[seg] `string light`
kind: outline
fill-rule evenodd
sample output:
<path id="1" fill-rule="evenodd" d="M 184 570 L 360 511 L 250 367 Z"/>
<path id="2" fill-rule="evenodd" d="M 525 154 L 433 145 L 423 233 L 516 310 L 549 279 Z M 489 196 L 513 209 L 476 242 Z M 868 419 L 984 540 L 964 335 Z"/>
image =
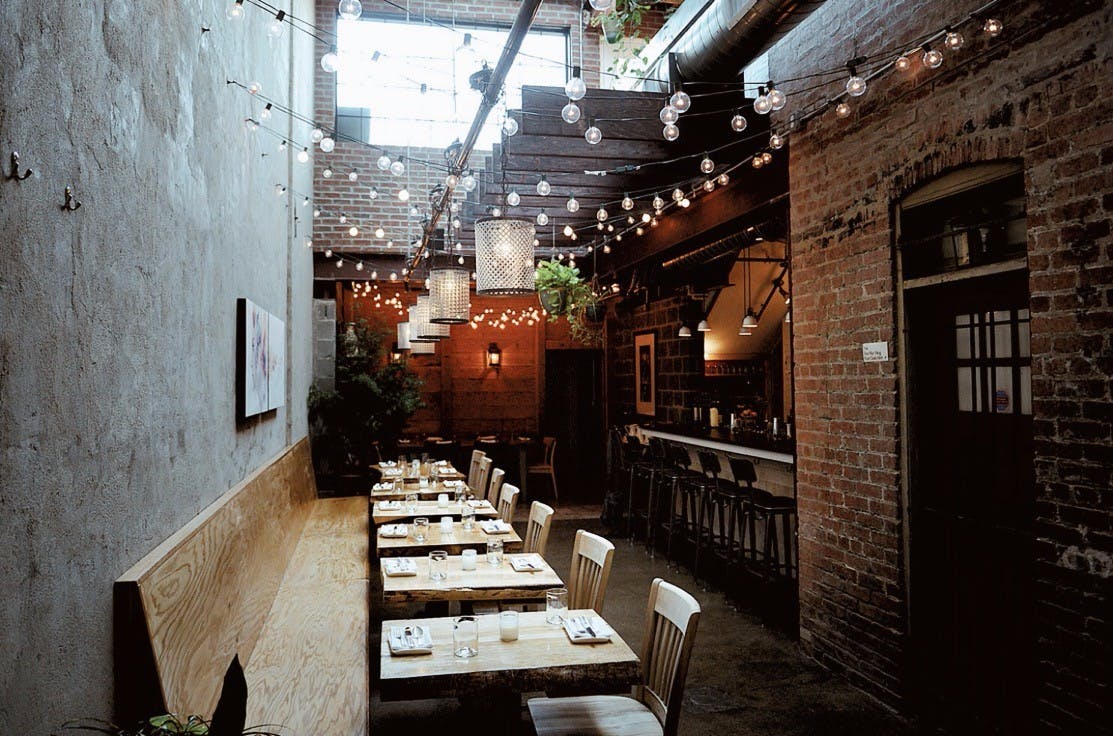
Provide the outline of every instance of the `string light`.
<path id="1" fill-rule="evenodd" d="M 579 121 L 582 113 L 580 108 L 574 101 L 571 100 L 562 108 L 561 115 L 562 120 L 569 124 L 573 124 Z"/>
<path id="2" fill-rule="evenodd" d="M 226 8 L 226 16 L 229 21 L 241 21 L 244 15 L 243 0 L 235 0 Z"/>
<path id="3" fill-rule="evenodd" d="M 362 15 L 362 4 L 360 0 L 340 0 L 338 7 L 338 12 L 341 18 L 348 20 L 354 20 L 359 19 Z"/>
<path id="4" fill-rule="evenodd" d="M 269 120 L 272 115 L 272 110 L 273 104 L 268 102 L 260 112 L 260 118 L 264 120 Z"/>
<path id="5" fill-rule="evenodd" d="M 391 165 L 391 160 L 389 156 L 385 154 L 381 154 L 377 160 L 376 164 L 378 169 L 382 171 L 388 171 Z"/>
<path id="6" fill-rule="evenodd" d="M 572 193 L 566 203 L 566 208 L 568 212 L 573 213 L 577 212 L 580 206 L 578 200 L 577 201 Z"/>
<path id="7" fill-rule="evenodd" d="M 406 168 L 402 157 L 400 156 L 389 165 L 389 170 L 392 175 L 400 177 L 405 173 Z"/>
<path id="8" fill-rule="evenodd" d="M 766 94 L 764 86 L 759 86 L 759 94 L 752 105 L 755 112 L 762 115 L 766 115 L 770 113 L 772 109 L 772 104 L 767 94 Z"/>
<path id="9" fill-rule="evenodd" d="M 515 190 L 511 190 L 506 196 L 506 204 L 509 206 L 518 206 L 520 203 L 520 196 Z"/>
<path id="10" fill-rule="evenodd" d="M 502 129 L 506 135 L 512 137 L 519 131 L 519 125 L 516 119 L 510 116 L 507 116 L 503 123 Z"/>
<path id="11" fill-rule="evenodd" d="M 267 31 L 268 36 L 273 39 L 279 38 L 283 34 L 285 17 L 286 15 L 285 11 L 279 10 L 272 21 L 268 24 Z"/>
<path id="12" fill-rule="evenodd" d="M 1002 21 L 996 18 L 987 18 L 984 23 L 983 30 L 990 38 L 997 37 L 1003 30 L 1004 26 Z"/>
<path id="13" fill-rule="evenodd" d="M 747 119 L 737 110 L 731 120 L 731 127 L 733 131 L 740 133 L 746 130 L 748 123 Z"/>
<path id="14" fill-rule="evenodd" d="M 769 144 L 770 148 L 776 150 L 780 149 L 784 146 L 785 142 L 783 137 L 777 133 L 773 133 L 770 137 Z"/>
<path id="15" fill-rule="evenodd" d="M 469 193 L 473 191 L 477 188 L 477 181 L 473 171 L 469 169 L 464 171 L 463 175 L 460 181 L 460 184 L 464 191 Z"/>
<path id="16" fill-rule="evenodd" d="M 322 170 L 322 177 L 326 179 L 330 179 L 333 174 L 332 168 L 327 167 Z"/>
<path id="17" fill-rule="evenodd" d="M 385 237 L 385 232 L 383 228 L 380 227 L 375 230 L 374 234 L 377 239 L 381 239 Z"/>
<path id="18" fill-rule="evenodd" d="M 339 66 L 339 55 L 338 57 L 336 46 L 332 46 L 329 51 L 322 56 L 320 63 L 324 71 L 328 73 L 337 73 Z"/>
<path id="19" fill-rule="evenodd" d="M 669 141 L 675 141 L 679 136 L 679 129 L 677 125 L 669 123 L 665 125 L 663 129 L 663 137 Z"/>
<path id="20" fill-rule="evenodd" d="M 702 173 L 711 173 L 714 169 L 715 165 L 713 161 L 706 152 L 704 157 L 701 161 L 699 166 Z"/>
<path id="21" fill-rule="evenodd" d="M 773 159 L 773 157 L 771 153 L 767 151 L 762 152 L 761 156 L 763 163 L 767 165 L 771 163 Z"/>
<path id="22" fill-rule="evenodd" d="M 335 147 L 335 141 L 332 137 L 326 136 L 318 143 L 321 150 L 326 153 L 329 153 L 333 151 Z"/>
<path id="23" fill-rule="evenodd" d="M 410 194 L 407 188 L 403 188 L 399 190 L 397 195 L 398 199 L 403 202 L 408 202 L 410 198 Z"/>
<path id="24" fill-rule="evenodd" d="M 680 85 L 669 99 L 669 105 L 679 113 L 683 113 L 689 110 L 691 106 L 691 98 L 683 89 Z"/>
<path id="25" fill-rule="evenodd" d="M 307 148 L 303 147 L 301 151 L 298 152 L 297 156 L 297 160 L 301 163 L 306 163 L 310 160 L 310 155 Z"/>
<path id="26" fill-rule="evenodd" d="M 730 179 L 728 173 L 724 172 L 718 176 L 717 181 L 720 186 L 725 186 L 729 183 Z"/>
<path id="27" fill-rule="evenodd" d="M 596 213 L 596 218 L 600 223 L 604 222 L 608 219 L 609 215 L 605 208 L 601 206 Z"/>
<path id="28" fill-rule="evenodd" d="M 763 160 L 760 155 L 755 155 L 752 160 L 751 164 L 754 169 L 758 169 L 763 168 L 764 164 Z"/>
<path id="29" fill-rule="evenodd" d="M 854 64 L 848 64 L 848 68 L 850 76 L 845 85 L 846 93 L 852 97 L 860 97 L 866 92 L 867 86 L 866 80 L 857 74 Z"/>
<path id="30" fill-rule="evenodd" d="M 622 208 L 625 210 L 632 210 L 634 206 L 634 202 L 628 193 L 626 193 L 621 203 Z"/>
<path id="31" fill-rule="evenodd" d="M 311 130 L 310 136 L 311 142 L 315 144 L 319 143 L 324 137 L 324 131 L 316 127 Z"/>
<path id="32" fill-rule="evenodd" d="M 655 194 L 655 195 L 652 201 L 652 207 L 656 210 L 662 210 L 665 205 L 665 201 L 661 198 L 659 194 Z"/>
<path id="33" fill-rule="evenodd" d="M 770 81 L 768 84 L 768 90 L 767 97 L 772 111 L 778 111 L 784 108 L 787 102 L 786 94 L 775 88 L 774 82 Z"/>
<path id="34" fill-rule="evenodd" d="M 536 217 L 536 221 L 539 226 L 544 226 L 548 225 L 549 221 L 549 217 L 545 211 L 541 210 Z"/>
<path id="35" fill-rule="evenodd" d="M 677 202 L 681 201 L 684 197 L 684 192 L 679 188 L 675 188 L 671 195 L 672 199 Z"/>
<path id="36" fill-rule="evenodd" d="M 376 187 L 370 186 L 368 193 L 368 197 L 373 201 L 378 199 L 379 193 Z"/>
<path id="37" fill-rule="evenodd" d="M 715 181 L 712 179 L 707 179 L 703 184 L 703 189 L 707 192 L 712 192 L 715 188 Z"/>
<path id="38" fill-rule="evenodd" d="M 581 100 L 586 94 L 587 89 L 586 84 L 581 76 L 581 68 L 578 66 L 574 66 L 572 76 L 565 85 L 565 91 L 568 98 L 573 101 Z"/>
<path id="39" fill-rule="evenodd" d="M 841 119 L 844 119 L 850 116 L 852 109 L 850 105 L 844 101 L 837 104 L 835 110 L 836 116 Z"/>
<path id="40" fill-rule="evenodd" d="M 659 116 L 662 123 L 666 125 L 676 123 L 679 118 L 679 113 L 675 108 L 670 105 L 666 105 L 660 111 Z"/>
<path id="41" fill-rule="evenodd" d="M 459 177 L 454 173 L 449 173 L 446 177 L 445 183 L 447 187 L 451 188 L 455 188 L 459 183 Z"/>
<path id="42" fill-rule="evenodd" d="M 358 227 L 353 225 L 353 226 L 349 228 L 349 235 L 353 237 L 355 237 L 359 235 L 359 231 Z"/>
<path id="43" fill-rule="evenodd" d="M 541 175 L 536 187 L 537 194 L 541 196 L 548 196 L 551 191 L 551 187 L 545 175 Z"/>
<path id="44" fill-rule="evenodd" d="M 602 132 L 592 121 L 591 125 L 585 132 L 584 137 L 588 144 L 593 145 L 597 145 L 602 139 Z"/>
<path id="45" fill-rule="evenodd" d="M 339 223 L 342 224 L 346 224 L 347 222 L 347 218 L 346 214 L 342 213 L 341 213 L 338 218 Z"/>
<path id="46" fill-rule="evenodd" d="M 944 38 L 944 44 L 947 49 L 951 51 L 956 51 L 962 48 L 964 44 L 964 38 L 960 32 L 948 30 Z"/>
<path id="47" fill-rule="evenodd" d="M 571 226 L 570 225 L 566 225 L 563 230 L 563 234 L 566 236 L 570 236 L 574 234 L 574 232 Z"/>
<path id="48" fill-rule="evenodd" d="M 348 180 L 352 182 L 356 182 L 359 177 L 357 170 L 354 169 L 349 172 L 348 176 Z"/>
<path id="49" fill-rule="evenodd" d="M 923 44 L 924 53 L 922 59 L 924 66 L 931 69 L 939 68 L 943 62 L 943 56 L 941 52 L 935 49 L 931 48 L 929 44 Z"/>

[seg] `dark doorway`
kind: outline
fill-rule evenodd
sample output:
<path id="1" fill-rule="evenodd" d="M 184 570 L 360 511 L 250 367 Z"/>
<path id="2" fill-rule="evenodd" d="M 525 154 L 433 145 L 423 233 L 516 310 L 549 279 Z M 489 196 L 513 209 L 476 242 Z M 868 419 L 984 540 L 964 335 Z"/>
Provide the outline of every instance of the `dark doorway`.
<path id="1" fill-rule="evenodd" d="M 556 437 L 557 447 L 555 464 L 561 502 L 601 503 L 603 492 L 604 434 L 601 387 L 602 383 L 602 356 L 599 350 L 547 350 L 545 368 L 546 381 L 543 426 L 544 434 Z M 535 476 L 530 479 L 537 487 L 537 497 L 545 498 L 545 478 Z"/>
<path id="2" fill-rule="evenodd" d="M 910 468 L 909 515 L 912 682 L 920 712 L 928 722 L 962 733 L 1027 733 L 1032 727 L 1034 648 L 1033 617 L 1034 595 L 1034 486 L 1027 271 L 1023 270 L 906 290 L 905 295 L 908 356 Z"/>

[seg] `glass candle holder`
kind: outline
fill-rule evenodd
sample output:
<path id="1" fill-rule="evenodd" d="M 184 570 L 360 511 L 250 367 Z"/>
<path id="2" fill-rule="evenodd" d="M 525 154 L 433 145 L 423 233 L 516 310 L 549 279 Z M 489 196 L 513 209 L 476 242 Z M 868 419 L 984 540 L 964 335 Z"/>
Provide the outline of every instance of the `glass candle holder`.
<path id="1" fill-rule="evenodd" d="M 492 539 L 487 541 L 486 546 L 486 559 L 488 564 L 492 566 L 498 566 L 502 564 L 503 558 L 503 541 L 500 539 Z"/>
<path id="2" fill-rule="evenodd" d="M 563 623 L 564 615 L 567 611 L 568 605 L 568 591 L 564 587 L 546 590 L 546 622 L 550 624 L 559 625 Z"/>
<path id="3" fill-rule="evenodd" d="M 413 528 L 413 537 L 416 542 L 424 542 L 428 537 L 428 532 L 429 520 L 425 517 L 419 517 L 414 519 Z"/>
<path id="4" fill-rule="evenodd" d="M 499 622 L 499 626 L 500 640 L 505 642 L 516 641 L 519 637 L 519 613 L 513 610 L 501 611 L 498 616 Z"/>
<path id="5" fill-rule="evenodd" d="M 429 553 L 429 578 L 435 581 L 442 581 L 447 579 L 448 575 L 448 553 L 443 550 L 434 550 Z"/>
<path id="6" fill-rule="evenodd" d="M 478 641 L 478 618 L 474 616 L 461 616 L 453 619 L 453 649 L 455 657 L 466 658 L 477 656 L 479 652 Z"/>
<path id="7" fill-rule="evenodd" d="M 468 531 L 472 531 L 475 526 L 475 509 L 470 505 L 465 503 L 461 510 L 461 521 L 463 530 Z"/>
<path id="8" fill-rule="evenodd" d="M 477 552 L 473 549 L 462 550 L 461 557 L 461 569 L 465 571 L 473 571 L 477 569 Z"/>

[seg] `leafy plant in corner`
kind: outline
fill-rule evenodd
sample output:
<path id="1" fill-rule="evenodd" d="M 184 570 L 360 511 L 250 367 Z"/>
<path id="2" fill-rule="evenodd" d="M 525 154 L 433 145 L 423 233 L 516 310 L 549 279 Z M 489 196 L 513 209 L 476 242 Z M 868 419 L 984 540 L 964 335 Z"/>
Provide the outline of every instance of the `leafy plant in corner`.
<path id="1" fill-rule="evenodd" d="M 549 314 L 550 321 L 556 321 L 562 314 L 568 321 L 572 337 L 583 344 L 595 346 L 601 343 L 602 329 L 597 324 L 600 320 L 601 301 L 588 282 L 583 280 L 577 267 L 564 264 L 554 260 L 549 260 L 538 263 L 535 281 L 541 303 Z"/>
<path id="2" fill-rule="evenodd" d="M 402 362 L 391 362 L 388 357 L 390 334 L 384 327 L 361 321 L 338 326 L 336 348 L 335 389 L 311 388 L 309 396 L 309 418 L 314 448 L 314 460 L 318 473 L 364 473 L 372 460 L 372 443 L 377 440 L 388 446 L 399 438 L 408 419 L 422 404 L 420 389 L 423 382 Z"/>

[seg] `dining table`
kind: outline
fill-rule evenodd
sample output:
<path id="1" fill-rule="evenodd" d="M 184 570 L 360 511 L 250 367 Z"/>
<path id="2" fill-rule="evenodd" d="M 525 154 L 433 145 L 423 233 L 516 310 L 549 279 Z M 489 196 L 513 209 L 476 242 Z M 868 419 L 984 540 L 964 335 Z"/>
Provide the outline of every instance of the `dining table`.
<path id="1" fill-rule="evenodd" d="M 450 555 L 457 555 L 466 549 L 473 549 L 482 555 L 486 553 L 486 543 L 493 538 L 503 540 L 504 553 L 520 550 L 522 546 L 522 539 L 512 527 L 508 532 L 497 534 L 488 534 L 482 530 L 477 520 L 472 530 L 464 530 L 462 522 L 454 521 L 450 532 L 446 534 L 442 531 L 438 516 L 431 516 L 426 538 L 419 542 L 413 538 L 413 524 L 407 524 L 407 535 L 403 537 L 383 537 L 383 532 L 389 525 L 384 525 L 378 528 L 376 535 L 376 549 L 378 558 L 390 557 L 423 556 L 434 550 L 444 550 Z"/>
<path id="2" fill-rule="evenodd" d="M 415 481 L 422 476 L 421 472 L 414 472 L 412 465 L 408 464 L 400 465 L 396 463 L 378 463 L 370 465 L 370 468 L 380 473 L 384 481 L 401 478 L 408 482 Z M 465 480 L 467 476 L 451 465 L 443 465 L 437 468 L 437 477 L 441 480 Z M 424 477 L 429 477 L 428 472 Z"/>
<path id="3" fill-rule="evenodd" d="M 519 613 L 518 640 L 501 641 L 497 614 L 479 616 L 478 654 L 469 658 L 456 657 L 453 650 L 453 617 L 383 621 L 380 650 L 380 687 L 382 700 L 391 701 L 427 698 L 481 696 L 486 701 L 505 703 L 511 718 L 516 714 L 521 693 L 542 691 L 583 692 L 617 692 L 639 682 L 640 664 L 638 656 L 615 631 L 605 643 L 573 644 L 563 625 L 546 623 L 546 611 Z M 391 652 L 389 639 L 393 628 L 426 627 L 432 644 L 430 653 L 408 656 L 394 656 Z M 592 610 L 569 610 L 565 617 L 600 619 Z"/>
<path id="4" fill-rule="evenodd" d="M 490 565 L 483 554 L 473 561 L 474 569 L 464 570 L 464 559 L 459 555 L 450 555 L 447 559 L 447 578 L 433 581 L 430 576 L 430 562 L 428 556 L 388 558 L 381 567 L 383 603 L 424 603 L 450 601 L 544 601 L 546 589 L 563 587 L 563 580 L 539 553 L 504 555 L 500 564 Z M 391 564 L 403 563 L 405 569 L 413 570 L 413 575 L 391 575 Z"/>
<path id="5" fill-rule="evenodd" d="M 405 521 L 418 517 L 426 517 L 432 520 L 445 516 L 460 517 L 465 505 L 470 505 L 474 511 L 476 518 L 489 518 L 498 516 L 498 510 L 487 500 L 476 500 L 461 502 L 453 500 L 441 505 L 438 500 L 419 500 L 412 506 L 402 499 L 390 499 L 372 498 L 371 518 L 373 525 L 378 526 L 382 524 Z"/>

